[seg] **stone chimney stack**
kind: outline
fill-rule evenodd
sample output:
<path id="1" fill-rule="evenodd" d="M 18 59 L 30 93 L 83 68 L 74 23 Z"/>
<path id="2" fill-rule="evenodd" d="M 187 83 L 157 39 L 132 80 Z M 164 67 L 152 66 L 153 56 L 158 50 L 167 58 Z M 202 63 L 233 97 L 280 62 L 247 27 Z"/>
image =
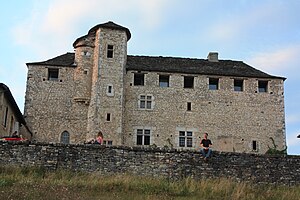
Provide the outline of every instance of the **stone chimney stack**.
<path id="1" fill-rule="evenodd" d="M 208 61 L 213 62 L 218 62 L 219 61 L 218 58 L 218 52 L 209 52 L 209 53 L 207 57 Z"/>

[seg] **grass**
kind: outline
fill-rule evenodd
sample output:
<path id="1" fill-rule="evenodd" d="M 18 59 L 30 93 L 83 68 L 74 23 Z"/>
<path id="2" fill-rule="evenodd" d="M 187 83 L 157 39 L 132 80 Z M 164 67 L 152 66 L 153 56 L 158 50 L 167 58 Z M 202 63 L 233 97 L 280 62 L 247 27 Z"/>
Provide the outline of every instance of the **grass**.
<path id="1" fill-rule="evenodd" d="M 228 179 L 221 178 L 212 180 L 194 180 L 190 178 L 178 181 L 171 181 L 163 178 L 143 177 L 125 175 L 103 176 L 96 174 L 77 172 L 79 173 L 62 170 L 54 172 L 49 172 L 41 168 L 31 168 L 25 167 L 21 168 L 13 167 L 0 167 L 0 199 L 41 199 L 45 200 L 60 199 L 89 199 L 138 200 L 144 200 L 175 199 L 182 200 L 205 199 L 252 200 L 250 199 L 261 200 L 270 199 L 275 200 L 287 199 L 292 200 L 300 199 L 300 186 L 291 187 L 285 186 L 256 185 L 248 183 L 238 182 Z"/>

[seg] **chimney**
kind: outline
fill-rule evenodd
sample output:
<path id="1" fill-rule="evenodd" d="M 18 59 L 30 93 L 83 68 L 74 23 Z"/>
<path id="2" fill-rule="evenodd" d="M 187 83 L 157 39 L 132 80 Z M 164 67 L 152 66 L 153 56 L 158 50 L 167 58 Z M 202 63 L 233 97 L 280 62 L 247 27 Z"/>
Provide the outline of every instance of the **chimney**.
<path id="1" fill-rule="evenodd" d="M 209 53 L 207 57 L 208 61 L 213 62 L 218 62 L 219 61 L 218 58 L 218 52 L 209 52 Z"/>

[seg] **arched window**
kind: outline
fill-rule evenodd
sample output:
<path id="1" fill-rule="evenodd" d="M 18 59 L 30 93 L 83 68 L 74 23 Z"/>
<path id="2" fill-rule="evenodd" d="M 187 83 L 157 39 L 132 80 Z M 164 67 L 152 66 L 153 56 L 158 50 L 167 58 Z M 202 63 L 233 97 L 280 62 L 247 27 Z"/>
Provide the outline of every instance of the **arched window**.
<path id="1" fill-rule="evenodd" d="M 62 132 L 60 142 L 64 144 L 69 144 L 70 142 L 70 135 L 67 131 L 63 131 L 65 132 Z"/>

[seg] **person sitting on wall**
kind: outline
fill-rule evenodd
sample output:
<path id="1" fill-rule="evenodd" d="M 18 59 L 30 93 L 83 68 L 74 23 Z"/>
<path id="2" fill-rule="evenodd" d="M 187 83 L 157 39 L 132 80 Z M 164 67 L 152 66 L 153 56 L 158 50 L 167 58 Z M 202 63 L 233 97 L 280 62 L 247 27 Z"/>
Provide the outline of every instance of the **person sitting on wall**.
<path id="1" fill-rule="evenodd" d="M 18 133 L 17 135 L 17 131 L 14 131 L 11 137 L 14 138 L 19 138 Z"/>
<path id="2" fill-rule="evenodd" d="M 212 153 L 212 149 L 211 148 L 212 144 L 211 140 L 206 137 L 208 137 L 208 133 L 204 133 L 204 138 L 201 140 L 200 145 L 202 147 L 200 151 L 200 152 L 204 158 L 205 161 L 210 157 Z"/>
<path id="3" fill-rule="evenodd" d="M 96 138 L 95 143 L 95 144 L 99 144 L 102 145 L 103 143 L 103 133 L 100 131 L 99 131 Z"/>

